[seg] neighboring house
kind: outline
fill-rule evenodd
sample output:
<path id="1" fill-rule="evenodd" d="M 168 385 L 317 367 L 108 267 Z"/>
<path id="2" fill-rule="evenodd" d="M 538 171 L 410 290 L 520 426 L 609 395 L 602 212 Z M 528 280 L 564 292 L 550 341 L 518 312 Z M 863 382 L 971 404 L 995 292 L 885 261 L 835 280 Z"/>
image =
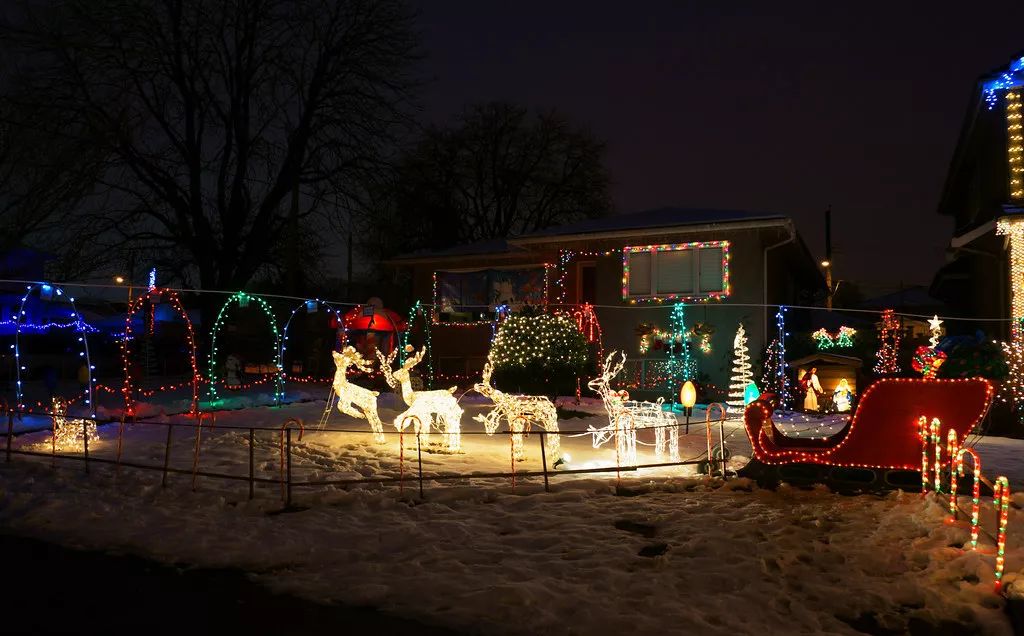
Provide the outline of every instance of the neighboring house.
<path id="1" fill-rule="evenodd" d="M 1024 125 L 1022 99 L 1024 92 L 1024 56 L 1019 56 L 1013 63 L 979 79 L 975 87 L 944 186 L 938 212 L 953 219 L 953 233 L 948 250 L 948 261 L 933 278 L 930 293 L 950 306 L 954 314 L 965 317 L 1005 319 L 1024 316 Z M 1004 338 L 1009 332 L 1008 323 L 992 321 L 955 325 L 951 328 L 985 329 L 991 335 Z"/>
<path id="2" fill-rule="evenodd" d="M 570 311 L 586 303 L 593 305 L 601 327 L 604 350 L 624 350 L 632 360 L 622 376 L 630 390 L 666 395 L 664 348 L 649 347 L 642 354 L 641 335 L 644 330 L 670 330 L 670 307 L 679 302 L 687 303 L 687 328 L 699 323 L 713 328 L 707 354 L 693 347 L 700 377 L 720 388 L 727 387 L 732 363 L 734 333 L 742 320 L 747 332 L 751 359 L 756 364 L 764 347 L 776 333 L 775 309 L 761 305 L 821 302 L 825 281 L 789 217 L 725 210 L 700 210 L 667 208 L 582 221 L 512 238 L 458 246 L 447 250 L 415 253 L 392 259 L 388 264 L 411 271 L 413 298 L 437 307 L 432 316 L 433 363 L 439 378 L 472 379 L 486 362 L 497 310 L 506 305 L 512 313 L 527 305 Z"/>

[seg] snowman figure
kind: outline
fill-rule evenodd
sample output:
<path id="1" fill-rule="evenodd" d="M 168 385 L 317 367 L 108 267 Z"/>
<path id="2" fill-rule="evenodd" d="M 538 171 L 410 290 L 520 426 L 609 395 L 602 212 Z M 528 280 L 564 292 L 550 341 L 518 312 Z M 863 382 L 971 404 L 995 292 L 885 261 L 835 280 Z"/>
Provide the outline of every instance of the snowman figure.
<path id="1" fill-rule="evenodd" d="M 241 378 L 240 378 L 242 367 L 240 359 L 233 354 L 227 356 L 225 363 L 225 384 L 236 386 L 242 384 Z"/>

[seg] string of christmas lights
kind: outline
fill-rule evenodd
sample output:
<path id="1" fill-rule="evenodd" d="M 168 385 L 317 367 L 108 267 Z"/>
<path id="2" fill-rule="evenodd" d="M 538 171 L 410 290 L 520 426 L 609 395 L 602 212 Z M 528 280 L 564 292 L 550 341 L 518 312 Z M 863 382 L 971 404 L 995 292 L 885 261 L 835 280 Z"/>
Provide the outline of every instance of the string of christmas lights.
<path id="1" fill-rule="evenodd" d="M 134 392 L 136 391 L 130 369 L 132 333 L 132 320 L 136 312 L 143 308 L 146 303 L 152 304 L 166 297 L 171 305 L 183 319 L 186 327 L 186 334 L 192 377 L 188 382 L 192 385 L 193 393 L 189 414 L 195 414 L 198 410 L 198 386 L 201 379 L 196 360 L 196 345 L 192 323 L 176 292 L 170 290 L 153 287 L 147 293 L 136 298 L 129 306 L 126 317 L 125 330 L 125 337 L 121 342 L 121 350 L 124 379 L 122 390 L 125 402 L 125 415 L 130 417 L 136 415 L 135 408 Z"/>
<path id="2" fill-rule="evenodd" d="M 25 409 L 22 377 L 22 373 L 26 368 L 21 359 L 21 352 L 20 339 L 22 331 L 22 321 L 26 314 L 25 308 L 29 298 L 33 291 L 38 290 L 41 301 L 53 300 L 54 297 L 65 299 L 71 304 L 71 312 L 70 316 L 77 328 L 78 334 L 77 341 L 82 344 L 82 349 L 79 353 L 79 357 L 84 359 L 87 376 L 86 387 L 82 396 L 91 414 L 95 417 L 93 378 L 94 365 L 92 365 L 89 351 L 87 333 L 84 322 L 76 307 L 74 297 L 64 295 L 64 290 L 47 283 L 38 283 L 27 286 L 25 294 L 21 298 L 19 307 L 15 322 L 15 338 L 12 346 L 15 356 L 16 382 L 16 399 L 19 409 Z"/>
<path id="3" fill-rule="evenodd" d="M 632 304 L 645 303 L 684 302 L 701 303 L 724 299 L 730 295 L 729 253 L 730 245 L 729 241 L 700 241 L 687 243 L 638 246 L 628 246 L 623 248 L 622 299 Z M 692 250 L 697 255 L 701 249 L 721 249 L 722 254 L 721 267 L 721 289 L 686 293 L 661 293 L 656 290 L 654 276 L 651 277 L 650 295 L 637 296 L 631 295 L 629 285 L 631 269 L 630 255 L 636 253 L 650 253 L 652 264 L 658 253 L 675 251 Z M 699 267 L 699 262 L 694 264 L 694 268 Z"/>
<path id="4" fill-rule="evenodd" d="M 752 367 L 748 353 L 746 333 L 742 322 L 738 327 L 734 340 L 734 350 L 732 372 L 729 395 L 729 400 L 725 403 L 734 410 L 741 410 L 747 405 L 746 394 L 748 386 L 752 383 L 753 377 Z"/>
<path id="5" fill-rule="evenodd" d="M 217 389 L 217 371 L 216 360 L 218 351 L 217 338 L 225 319 L 225 313 L 232 304 L 236 304 L 241 308 L 247 307 L 250 300 L 255 300 L 266 316 L 272 331 L 274 339 L 273 346 L 273 355 L 276 379 L 274 394 L 275 404 L 280 405 L 283 395 L 284 368 L 283 370 L 281 337 L 271 309 L 268 303 L 258 296 L 239 291 L 228 298 L 221 307 L 211 331 L 211 349 L 208 368 L 209 386 L 209 400 L 214 404 L 219 399 Z"/>
<path id="6" fill-rule="evenodd" d="M 340 327 L 343 332 L 345 331 L 345 322 L 341 313 L 328 303 L 317 298 L 318 299 L 307 299 L 294 308 L 285 323 L 279 340 L 280 344 L 280 348 L 278 359 L 281 364 L 281 376 L 283 380 L 287 376 L 283 366 L 287 348 L 288 334 L 289 328 L 294 318 L 299 311 L 304 309 L 307 314 L 316 313 L 322 305 L 329 314 L 333 314 L 336 318 Z M 336 335 L 335 349 L 338 349 L 337 334 Z"/>
<path id="7" fill-rule="evenodd" d="M 882 312 L 879 328 L 879 348 L 876 354 L 877 361 L 874 367 L 875 374 L 883 375 L 899 373 L 898 355 L 901 333 L 900 322 L 893 309 L 887 309 Z"/>
<path id="8" fill-rule="evenodd" d="M 412 346 L 410 342 L 410 338 L 415 321 L 418 316 L 423 318 L 424 344 L 426 350 L 427 372 L 427 388 L 433 388 L 435 379 L 435 373 L 433 365 L 433 349 L 431 333 L 431 329 L 432 321 L 423 306 L 421 301 L 417 300 L 409 311 L 406 322 L 407 326 L 406 331 L 402 333 L 402 345 L 399 349 L 399 362 L 404 364 L 405 358 L 405 352 L 406 348 Z"/>

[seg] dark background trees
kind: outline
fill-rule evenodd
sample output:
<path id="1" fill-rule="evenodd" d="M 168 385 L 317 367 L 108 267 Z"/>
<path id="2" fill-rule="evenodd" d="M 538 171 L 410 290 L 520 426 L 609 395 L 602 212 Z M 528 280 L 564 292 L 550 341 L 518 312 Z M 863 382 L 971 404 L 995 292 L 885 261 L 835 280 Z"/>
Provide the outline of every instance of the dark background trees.
<path id="1" fill-rule="evenodd" d="M 96 252 L 131 246 L 189 283 L 210 289 L 239 289 L 267 268 L 305 267 L 325 240 L 324 194 L 342 188 L 361 189 L 360 181 L 383 164 L 400 128 L 408 119 L 417 42 L 410 12 L 399 0 L 70 0 L 22 5 L 0 30 L 5 49 L 16 59 L 14 90 L 4 94 L 11 127 L 61 131 L 68 145 L 92 148 L 88 161 L 96 175 L 94 190 L 103 204 L 81 204 L 71 219 L 97 235 Z M 45 106 L 47 122 L 16 116 Z"/>
<path id="2" fill-rule="evenodd" d="M 390 196 L 380 198 L 381 206 L 365 231 L 363 245 L 369 253 L 379 257 L 422 248 L 441 248 L 465 242 L 508 237 L 587 217 L 601 216 L 610 212 L 609 177 L 603 162 L 605 145 L 586 130 L 572 125 L 564 116 L 554 112 L 533 113 L 516 105 L 498 102 L 469 106 L 450 127 L 428 127 L 395 166 Z"/>

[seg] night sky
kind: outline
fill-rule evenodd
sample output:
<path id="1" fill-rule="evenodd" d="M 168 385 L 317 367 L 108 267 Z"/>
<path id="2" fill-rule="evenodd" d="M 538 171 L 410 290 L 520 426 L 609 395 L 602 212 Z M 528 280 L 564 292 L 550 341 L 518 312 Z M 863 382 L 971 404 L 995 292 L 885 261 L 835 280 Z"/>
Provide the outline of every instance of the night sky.
<path id="1" fill-rule="evenodd" d="M 467 102 L 507 99 L 530 107 L 558 109 L 608 143 L 607 163 L 613 180 L 613 198 L 619 213 L 665 206 L 733 208 L 789 214 L 816 257 L 823 252 L 823 210 L 833 205 L 836 276 L 863 282 L 870 294 L 903 284 L 929 283 L 952 232 L 949 219 L 934 212 L 976 77 L 1006 63 L 1024 47 L 1024 1 L 992 1 L 968 8 L 967 3 L 788 3 L 718 2 L 444 2 L 421 0 L 418 6 L 427 57 L 423 67 L 430 80 L 423 97 L 424 119 L 443 124 Z"/>

